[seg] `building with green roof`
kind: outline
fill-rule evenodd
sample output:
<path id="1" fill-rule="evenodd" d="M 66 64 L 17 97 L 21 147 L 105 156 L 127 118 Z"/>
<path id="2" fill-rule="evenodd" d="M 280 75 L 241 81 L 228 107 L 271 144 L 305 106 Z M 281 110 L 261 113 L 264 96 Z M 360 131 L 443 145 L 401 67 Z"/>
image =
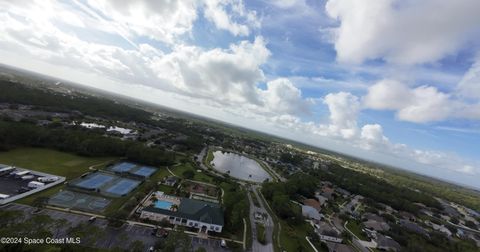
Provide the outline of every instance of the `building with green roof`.
<path id="1" fill-rule="evenodd" d="M 220 233 L 224 225 L 224 220 L 223 211 L 220 205 L 216 203 L 207 202 L 199 200 L 186 198 L 179 198 L 180 202 L 179 206 L 173 205 L 168 209 L 160 207 L 155 204 L 146 207 L 141 210 L 140 218 L 156 221 L 168 220 L 172 224 L 195 228 L 202 232 L 208 232 L 208 231 Z"/>

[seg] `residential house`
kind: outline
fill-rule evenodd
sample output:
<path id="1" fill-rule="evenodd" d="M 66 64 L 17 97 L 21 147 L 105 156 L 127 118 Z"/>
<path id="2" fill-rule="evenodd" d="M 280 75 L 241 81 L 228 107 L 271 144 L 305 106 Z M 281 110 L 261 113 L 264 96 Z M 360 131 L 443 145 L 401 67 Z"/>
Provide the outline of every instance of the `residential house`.
<path id="1" fill-rule="evenodd" d="M 401 250 L 401 248 L 400 244 L 391 238 L 390 237 L 379 234 L 378 233 L 376 241 L 377 245 L 377 249 L 382 250 L 388 251 L 392 251 L 396 252 Z"/>
<path id="2" fill-rule="evenodd" d="M 179 179 L 177 177 L 173 176 L 168 176 L 170 177 L 165 178 L 163 182 L 163 184 L 168 186 L 172 186 L 172 187 L 176 185 L 174 184 L 177 184 Z"/>
<path id="3" fill-rule="evenodd" d="M 343 244 L 339 243 L 327 242 L 326 241 L 329 252 L 356 252 L 350 246 Z"/>
<path id="4" fill-rule="evenodd" d="M 310 206 L 306 205 L 302 205 L 302 215 L 306 217 L 307 218 L 317 220 L 321 220 L 323 216 L 324 215 L 320 214 L 318 210 Z"/>

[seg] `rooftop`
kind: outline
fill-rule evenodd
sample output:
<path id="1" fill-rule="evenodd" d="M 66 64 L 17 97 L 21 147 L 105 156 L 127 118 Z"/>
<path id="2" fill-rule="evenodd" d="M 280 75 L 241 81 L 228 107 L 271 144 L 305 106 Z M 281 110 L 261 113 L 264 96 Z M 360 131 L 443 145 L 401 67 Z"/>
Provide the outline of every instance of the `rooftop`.
<path id="1" fill-rule="evenodd" d="M 219 204 L 207 202 L 199 200 L 185 198 L 181 198 L 179 206 L 177 211 L 172 211 L 164 209 L 156 208 L 151 206 L 144 208 L 144 211 L 153 212 L 187 219 L 194 220 L 206 223 L 224 226 L 224 219 L 223 212 Z"/>

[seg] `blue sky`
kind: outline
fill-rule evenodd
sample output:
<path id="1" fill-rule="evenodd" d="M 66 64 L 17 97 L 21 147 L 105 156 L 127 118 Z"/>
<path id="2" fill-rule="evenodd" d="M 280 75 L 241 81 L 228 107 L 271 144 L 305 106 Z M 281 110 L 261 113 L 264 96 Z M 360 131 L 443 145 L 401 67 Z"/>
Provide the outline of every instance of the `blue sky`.
<path id="1" fill-rule="evenodd" d="M 420 173 L 480 188 L 480 52 L 480 17 L 476 12 L 480 7 L 478 0 L 425 0 L 420 2 L 411 0 L 342 0 L 312 1 L 306 0 L 250 1 L 234 0 L 156 1 L 148 0 L 124 2 L 101 0 L 0 2 L 0 62 L 165 105 L 350 154 L 390 164 Z"/>

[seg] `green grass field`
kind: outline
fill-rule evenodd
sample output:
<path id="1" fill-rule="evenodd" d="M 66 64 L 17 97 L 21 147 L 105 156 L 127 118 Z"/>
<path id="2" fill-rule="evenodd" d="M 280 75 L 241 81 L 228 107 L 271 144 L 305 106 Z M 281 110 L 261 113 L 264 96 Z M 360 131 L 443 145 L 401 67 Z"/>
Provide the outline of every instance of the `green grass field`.
<path id="1" fill-rule="evenodd" d="M 260 242 L 262 244 L 266 244 L 266 237 L 265 226 L 262 224 L 256 223 L 257 237 L 258 242 Z"/>
<path id="2" fill-rule="evenodd" d="M 196 168 L 192 166 L 192 164 L 188 162 L 187 163 L 183 163 L 180 165 L 172 167 L 170 169 L 173 173 L 179 177 L 184 178 L 183 173 L 188 170 L 190 170 L 194 171 L 194 177 L 191 179 L 194 180 L 210 183 L 212 182 L 212 177 L 207 174 L 203 171 L 198 172 Z"/>
<path id="3" fill-rule="evenodd" d="M 286 221 L 280 220 L 282 227 L 280 235 L 280 242 L 283 250 L 288 251 L 313 251 L 312 247 L 308 243 L 305 238 L 307 235 L 307 230 L 312 228 L 308 223 L 304 223 L 300 225 L 294 226 L 289 226 Z"/>
<path id="4" fill-rule="evenodd" d="M 21 148 L 6 152 L 0 152 L 0 164 L 6 164 L 60 176 L 64 176 L 68 180 L 76 178 L 89 171 L 89 167 L 93 166 L 97 169 L 103 169 L 108 163 L 117 161 L 119 158 L 111 157 L 84 157 L 68 153 L 48 149 L 34 148 Z M 103 213 L 110 214 L 121 209 L 128 200 L 135 195 L 144 190 L 145 182 L 126 197 L 117 198 L 113 198 L 111 203 Z M 65 185 L 59 185 L 18 200 L 17 203 L 32 205 L 37 197 L 49 197 L 55 194 L 60 190 L 65 188 Z M 158 171 L 148 180 L 155 183 L 160 181 L 165 177 L 171 175 L 165 167 L 160 167 Z M 201 178 L 206 175 L 202 174 L 194 176 Z M 207 177 L 210 182 L 210 177 Z"/>
<path id="5" fill-rule="evenodd" d="M 116 160 L 116 158 L 108 157 L 99 158 L 83 157 L 68 153 L 48 149 L 36 148 L 21 148 L 5 152 L 0 152 L 0 164 L 14 165 L 18 167 L 65 177 L 69 180 L 75 178 L 88 171 L 90 166 L 95 165 L 97 166 L 94 168 L 103 168 L 110 160 Z M 59 185 L 21 199 L 16 202 L 31 205 L 37 197 L 48 197 L 56 193 L 61 189 L 64 188 L 64 185 Z"/>
<path id="6" fill-rule="evenodd" d="M 369 240 L 365 234 L 362 230 L 361 226 L 360 226 L 361 224 L 355 221 L 352 220 L 347 223 L 347 228 L 359 238 L 362 240 Z"/>
<path id="7" fill-rule="evenodd" d="M 63 176 L 67 178 L 67 180 L 75 178 L 88 171 L 90 166 L 104 163 L 105 165 L 112 160 L 116 160 L 116 158 L 108 157 L 84 157 L 54 150 L 37 148 L 21 148 L 5 152 L 0 152 L 0 163 L 3 164 L 12 165 L 23 168 L 48 173 L 54 175 Z M 94 168 L 103 168 L 101 164 Z"/>
<path id="8" fill-rule="evenodd" d="M 272 217 L 275 224 L 273 232 L 273 236 L 274 252 L 288 251 L 286 252 L 295 251 L 313 251 L 312 247 L 308 243 L 305 238 L 307 235 L 309 229 L 313 228 L 306 222 L 300 225 L 295 226 L 291 226 L 285 221 L 278 218 L 272 211 L 268 206 L 266 209 Z M 260 196 L 260 200 L 266 205 L 268 204 L 264 198 Z M 279 229 L 279 223 L 282 226 Z M 277 244 L 280 243 L 280 246 Z"/>
<path id="9" fill-rule="evenodd" d="M 205 162 L 206 164 L 210 164 L 213 160 L 214 158 L 213 151 L 210 149 L 208 149 L 207 156 Z"/>

